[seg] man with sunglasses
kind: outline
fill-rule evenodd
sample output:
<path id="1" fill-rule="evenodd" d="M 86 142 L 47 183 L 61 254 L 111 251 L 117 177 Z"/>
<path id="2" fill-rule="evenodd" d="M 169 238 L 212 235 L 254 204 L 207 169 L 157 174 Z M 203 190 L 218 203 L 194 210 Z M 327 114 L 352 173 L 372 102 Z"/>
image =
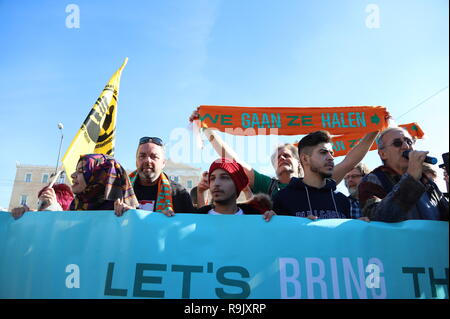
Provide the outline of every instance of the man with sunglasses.
<path id="1" fill-rule="evenodd" d="M 139 144 L 136 155 L 136 165 L 137 169 L 129 175 L 136 196 L 140 204 L 139 209 L 162 212 L 166 214 L 179 213 L 194 213 L 195 211 L 189 194 L 185 188 L 179 184 L 171 180 L 163 171 L 166 161 L 164 145 L 162 140 L 157 137 L 143 137 L 139 140 Z M 125 211 L 130 208 L 118 202 L 116 210 L 120 210 Z"/>
<path id="2" fill-rule="evenodd" d="M 378 139 L 378 153 L 383 164 L 364 177 L 358 188 L 360 204 L 363 215 L 374 221 L 398 222 L 410 219 L 443 220 L 448 220 L 449 210 L 448 202 L 444 197 L 434 182 L 427 178 L 423 173 L 423 164 L 428 152 L 413 150 L 414 141 L 406 130 L 399 127 L 393 127 L 382 131 Z M 408 159 L 403 156 L 403 151 L 410 151 Z"/>

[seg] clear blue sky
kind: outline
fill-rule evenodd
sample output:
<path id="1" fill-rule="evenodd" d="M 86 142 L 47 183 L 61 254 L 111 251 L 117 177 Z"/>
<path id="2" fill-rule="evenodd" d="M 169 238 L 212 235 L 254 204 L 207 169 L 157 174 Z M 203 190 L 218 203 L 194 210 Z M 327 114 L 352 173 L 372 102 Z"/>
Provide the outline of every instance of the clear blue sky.
<path id="1" fill-rule="evenodd" d="M 26 1 L 0 0 L 0 167 L 0 207 L 8 207 L 17 162 L 24 164 L 55 165 L 60 137 L 56 123 L 64 123 L 63 154 L 110 77 L 127 56 L 129 61 L 122 75 L 117 123 L 116 157 L 126 168 L 134 168 L 136 143 L 140 136 L 161 136 L 170 146 L 180 142 L 174 129 L 188 130 L 188 116 L 196 106 L 203 104 L 252 106 L 318 106 L 385 105 L 398 124 L 418 121 L 428 138 L 418 143 L 417 149 L 428 150 L 442 162 L 441 154 L 449 150 L 448 39 L 448 0 L 404 0 L 369 1 L 349 0 L 287 1 L 262 0 L 108 1 Z M 80 28 L 66 28 L 66 6 L 71 3 L 76 4 L 80 10 Z M 267 173 L 272 173 L 268 166 L 271 149 L 260 149 L 255 167 Z M 367 24 L 374 11 L 365 12 L 369 4 L 376 4 L 379 11 L 379 26 L 370 29 Z M 184 156 L 183 162 L 204 168 L 210 164 Z M 375 151 L 364 160 L 373 168 L 380 164 Z M 281 137 L 280 141 L 293 141 L 299 137 Z M 243 159 L 250 161 L 244 151 Z"/>

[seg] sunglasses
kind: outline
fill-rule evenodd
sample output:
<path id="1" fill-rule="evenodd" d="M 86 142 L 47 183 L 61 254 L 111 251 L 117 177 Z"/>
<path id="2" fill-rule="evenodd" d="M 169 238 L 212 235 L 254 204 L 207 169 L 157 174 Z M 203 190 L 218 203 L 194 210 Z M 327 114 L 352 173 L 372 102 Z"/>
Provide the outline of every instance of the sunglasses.
<path id="1" fill-rule="evenodd" d="M 402 147 L 403 144 L 405 141 L 408 146 L 411 146 L 415 143 L 412 140 L 406 137 L 404 139 L 398 138 L 394 139 L 391 145 L 398 148 Z"/>
<path id="2" fill-rule="evenodd" d="M 163 140 L 157 137 L 141 137 L 139 141 L 139 145 L 145 144 L 150 142 L 160 146 L 163 146 Z"/>

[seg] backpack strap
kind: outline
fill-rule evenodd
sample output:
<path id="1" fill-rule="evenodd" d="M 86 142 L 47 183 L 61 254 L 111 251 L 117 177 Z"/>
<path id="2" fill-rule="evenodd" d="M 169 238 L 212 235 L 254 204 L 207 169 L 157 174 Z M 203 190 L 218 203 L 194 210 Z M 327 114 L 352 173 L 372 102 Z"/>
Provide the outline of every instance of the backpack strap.
<path id="1" fill-rule="evenodd" d="M 278 189 L 278 180 L 275 178 L 271 178 L 271 181 L 268 188 L 268 195 L 272 197 L 276 189 Z"/>

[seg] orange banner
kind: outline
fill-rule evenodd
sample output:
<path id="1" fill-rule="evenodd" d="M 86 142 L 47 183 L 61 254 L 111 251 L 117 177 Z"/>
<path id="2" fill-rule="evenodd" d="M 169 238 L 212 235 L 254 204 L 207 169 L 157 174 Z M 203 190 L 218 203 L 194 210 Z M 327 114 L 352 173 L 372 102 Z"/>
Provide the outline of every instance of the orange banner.
<path id="1" fill-rule="evenodd" d="M 334 157 L 342 156 L 346 155 L 349 151 L 361 141 L 363 137 L 361 134 L 350 134 L 346 135 L 334 136 L 332 139 L 333 149 L 334 153 Z M 370 151 L 375 150 L 378 148 L 376 142 L 376 140 L 372 145 L 370 149 Z"/>
<path id="2" fill-rule="evenodd" d="M 364 135 L 358 134 L 347 134 L 345 135 L 333 136 L 332 140 L 334 155 L 334 157 L 343 156 L 347 154 L 350 150 L 352 148 L 355 146 L 363 139 Z M 410 133 L 411 137 L 418 139 L 422 139 L 424 135 L 424 132 L 416 122 L 405 124 L 398 125 L 404 128 Z M 376 141 L 371 145 L 370 151 L 378 149 Z M 298 147 L 298 142 L 293 144 Z"/>
<path id="3" fill-rule="evenodd" d="M 335 157 L 346 155 L 350 150 L 352 148 L 359 143 L 359 141 L 364 137 L 360 134 L 350 134 L 346 135 L 334 136 L 332 139 L 334 154 Z M 416 122 L 411 123 L 398 125 L 401 127 L 406 129 L 413 138 L 418 139 L 422 139 L 424 135 L 424 132 Z M 377 146 L 376 140 L 372 145 L 370 151 L 378 149 L 378 144 Z"/>
<path id="4" fill-rule="evenodd" d="M 198 110 L 200 117 L 201 127 L 219 130 L 226 133 L 243 136 L 256 135 L 298 135 L 307 134 L 319 130 L 328 130 L 332 135 L 355 134 L 365 135 L 365 133 L 382 130 L 387 127 L 387 119 L 388 113 L 385 107 L 379 106 L 328 107 L 251 107 L 219 106 L 201 105 Z"/>
<path id="5" fill-rule="evenodd" d="M 363 137 L 361 134 L 350 134 L 346 135 L 332 136 L 332 144 L 334 153 L 334 157 L 342 156 L 346 155 L 349 151 L 361 141 Z M 374 150 L 377 149 L 377 145 L 374 141 L 370 150 Z M 297 142 L 292 145 L 298 146 L 298 142 Z"/>
<path id="6" fill-rule="evenodd" d="M 412 138 L 421 139 L 424 137 L 424 132 L 416 122 L 412 122 L 414 123 L 402 124 L 398 126 L 405 128 L 408 131 Z"/>

